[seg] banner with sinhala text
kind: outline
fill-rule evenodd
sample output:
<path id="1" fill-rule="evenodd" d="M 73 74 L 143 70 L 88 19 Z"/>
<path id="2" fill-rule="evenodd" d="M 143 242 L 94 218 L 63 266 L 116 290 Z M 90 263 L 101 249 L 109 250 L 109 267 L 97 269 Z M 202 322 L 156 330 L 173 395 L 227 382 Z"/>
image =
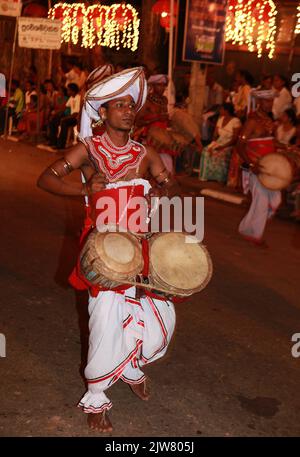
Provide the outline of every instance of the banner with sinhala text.
<path id="1" fill-rule="evenodd" d="M 18 41 L 19 47 L 33 48 L 36 49 L 60 49 L 61 45 L 61 21 L 48 19 L 25 17 L 20 17 L 18 25 Z"/>

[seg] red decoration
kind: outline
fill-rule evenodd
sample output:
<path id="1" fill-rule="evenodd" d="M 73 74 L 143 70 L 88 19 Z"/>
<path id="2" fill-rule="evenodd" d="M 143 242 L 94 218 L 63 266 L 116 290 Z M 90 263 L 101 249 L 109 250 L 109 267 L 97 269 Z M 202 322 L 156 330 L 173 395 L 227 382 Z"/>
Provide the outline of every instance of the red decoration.
<path id="1" fill-rule="evenodd" d="M 45 17 L 45 19 L 48 15 L 48 9 L 43 6 L 39 4 L 35 3 L 31 3 L 24 7 L 22 16 L 31 17 Z"/>
<path id="2" fill-rule="evenodd" d="M 63 17 L 63 11 L 64 11 L 62 7 L 59 7 L 55 9 L 55 19 L 61 19 L 62 21 Z"/>
<path id="3" fill-rule="evenodd" d="M 153 5 L 152 10 L 154 14 L 160 15 L 160 25 L 166 29 L 168 31 L 170 28 L 170 11 L 171 7 L 170 4 L 170 0 L 159 0 Z M 174 1 L 174 25 L 176 24 L 177 14 L 177 3 L 178 2 Z"/>
<path id="4" fill-rule="evenodd" d="M 170 11 L 170 0 L 159 0 L 153 5 L 152 10 L 152 12 L 155 14 L 160 14 L 161 16 L 161 13 L 165 12 L 169 13 Z"/>
<path id="5" fill-rule="evenodd" d="M 256 0 L 252 6 L 252 12 L 253 16 L 257 21 L 261 20 L 264 22 L 268 22 L 269 18 L 270 18 L 269 13 L 271 12 L 271 8 L 269 4 L 270 3 L 265 3 L 263 7 L 261 7 L 261 2 Z M 260 14 L 262 8 L 262 16 L 260 19 Z M 257 7 L 257 4 L 260 5 L 260 8 Z"/>
<path id="6" fill-rule="evenodd" d="M 84 13 L 82 9 L 80 8 L 78 8 L 76 18 L 76 26 L 77 24 L 78 28 L 81 28 L 83 23 Z"/>
<path id="7" fill-rule="evenodd" d="M 132 11 L 128 9 L 123 8 L 121 4 L 118 9 L 115 12 L 115 19 L 118 23 L 120 26 L 124 25 L 125 21 L 128 22 L 130 22 L 133 18 Z"/>

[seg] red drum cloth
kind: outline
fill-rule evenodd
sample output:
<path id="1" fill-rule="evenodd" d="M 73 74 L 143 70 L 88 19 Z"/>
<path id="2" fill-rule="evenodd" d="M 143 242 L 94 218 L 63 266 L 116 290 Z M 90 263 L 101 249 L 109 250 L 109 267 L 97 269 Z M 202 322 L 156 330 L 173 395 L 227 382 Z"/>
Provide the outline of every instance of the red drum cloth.
<path id="1" fill-rule="evenodd" d="M 256 162 L 259 158 L 271 153 L 275 153 L 275 147 L 274 138 L 270 137 L 266 138 L 259 138 L 251 139 L 247 140 L 246 153 L 249 158 L 251 162 Z"/>

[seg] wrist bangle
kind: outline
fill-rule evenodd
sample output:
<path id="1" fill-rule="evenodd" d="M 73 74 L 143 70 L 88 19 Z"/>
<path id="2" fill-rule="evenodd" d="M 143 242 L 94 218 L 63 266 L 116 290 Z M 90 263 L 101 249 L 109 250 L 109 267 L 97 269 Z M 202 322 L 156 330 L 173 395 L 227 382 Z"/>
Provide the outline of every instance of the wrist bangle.
<path id="1" fill-rule="evenodd" d="M 171 178 L 168 177 L 164 178 L 164 179 L 161 183 L 160 181 L 160 185 L 166 184 L 171 181 L 170 180 L 170 179 Z"/>
<path id="2" fill-rule="evenodd" d="M 55 174 L 57 177 L 60 177 L 60 174 L 56 171 L 58 170 L 56 170 L 52 167 L 50 167 L 50 169 L 54 175 Z"/>

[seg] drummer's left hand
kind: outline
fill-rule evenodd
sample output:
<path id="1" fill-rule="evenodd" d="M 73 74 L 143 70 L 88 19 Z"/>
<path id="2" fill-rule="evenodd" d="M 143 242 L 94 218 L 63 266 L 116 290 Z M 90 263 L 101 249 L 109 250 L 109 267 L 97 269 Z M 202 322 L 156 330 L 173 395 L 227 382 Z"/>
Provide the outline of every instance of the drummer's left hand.
<path id="1" fill-rule="evenodd" d="M 154 197 L 161 197 L 162 192 L 160 191 L 162 190 L 157 187 L 151 187 L 148 193 L 148 194 L 145 195 L 145 197 L 149 205 L 151 204 L 151 198 Z"/>

